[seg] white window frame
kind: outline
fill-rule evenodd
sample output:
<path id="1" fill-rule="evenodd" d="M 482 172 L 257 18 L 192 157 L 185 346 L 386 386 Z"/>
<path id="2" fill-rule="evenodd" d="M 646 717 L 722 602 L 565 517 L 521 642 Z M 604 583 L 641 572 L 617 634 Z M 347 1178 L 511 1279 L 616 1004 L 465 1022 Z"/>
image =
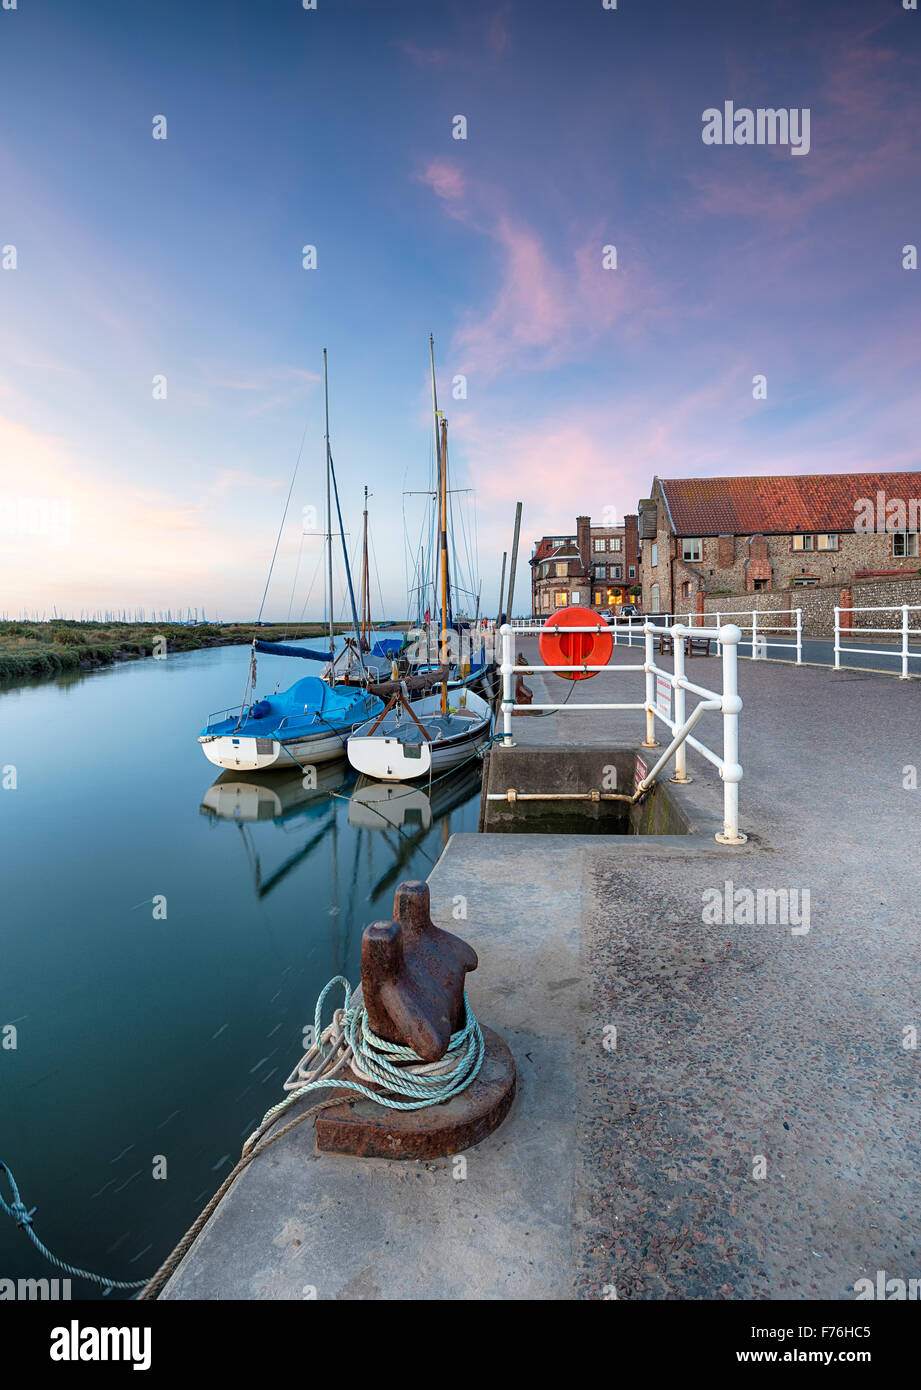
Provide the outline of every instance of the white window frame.
<path id="1" fill-rule="evenodd" d="M 594 538 L 592 542 L 593 552 L 598 553 L 604 553 L 607 549 L 607 542 L 605 538 Z"/>
<path id="2" fill-rule="evenodd" d="M 792 538 L 792 550 L 798 552 L 813 552 L 816 548 L 816 537 L 815 533 L 803 533 L 801 534 L 794 534 Z"/>
<path id="3" fill-rule="evenodd" d="M 817 533 L 816 538 L 816 550 L 821 551 L 838 551 L 838 533 Z"/>
<path id="4" fill-rule="evenodd" d="M 694 563 L 702 561 L 703 547 L 702 538 L 682 538 L 682 560 Z"/>
<path id="5" fill-rule="evenodd" d="M 892 554 L 893 558 L 916 558 L 919 554 L 919 532 L 893 532 Z M 896 547 L 901 543 L 901 551 Z"/>
<path id="6" fill-rule="evenodd" d="M 658 545 L 656 541 L 651 544 L 651 562 L 652 566 L 658 566 Z"/>

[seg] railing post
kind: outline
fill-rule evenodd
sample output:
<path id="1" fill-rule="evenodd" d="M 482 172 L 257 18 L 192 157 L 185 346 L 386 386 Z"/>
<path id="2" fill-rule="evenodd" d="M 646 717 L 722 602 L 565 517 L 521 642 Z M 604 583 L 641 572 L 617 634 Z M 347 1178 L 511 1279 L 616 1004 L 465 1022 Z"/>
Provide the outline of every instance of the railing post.
<path id="1" fill-rule="evenodd" d="M 509 623 L 504 623 L 500 630 L 502 642 L 502 662 L 500 668 L 502 679 L 503 696 L 502 700 L 503 722 L 503 746 L 513 746 L 512 733 L 512 713 L 514 706 L 514 696 L 513 677 L 514 673 L 513 656 L 513 631 Z"/>
<path id="2" fill-rule="evenodd" d="M 834 670 L 840 670 L 840 607 L 836 605 L 834 609 L 834 621 L 835 625 L 834 638 Z"/>
<path id="3" fill-rule="evenodd" d="M 758 610 L 753 607 L 752 614 L 752 660 L 758 659 L 758 650 L 757 646 L 758 638 Z"/>
<path id="4" fill-rule="evenodd" d="M 909 679 L 909 674 L 908 666 L 909 654 L 908 640 L 909 638 L 909 610 L 908 605 L 902 605 L 902 649 L 901 653 L 902 665 L 902 669 L 900 679 Z"/>
<path id="5" fill-rule="evenodd" d="M 795 610 L 796 614 L 796 665 L 802 665 L 802 609 L 799 607 Z"/>
<path id="6" fill-rule="evenodd" d="M 645 637 L 645 657 L 644 668 L 646 675 L 646 736 L 641 746 L 648 747 L 658 746 L 655 736 L 655 719 L 654 708 L 655 686 L 655 677 L 652 667 L 654 663 L 653 641 L 654 637 L 651 624 L 647 621 L 644 625 Z"/>
<path id="7" fill-rule="evenodd" d="M 674 721 L 676 731 L 683 728 L 686 720 L 685 682 L 685 642 L 684 633 L 679 624 L 672 629 L 674 646 Z M 682 740 L 675 752 L 675 771 L 670 780 L 676 783 L 687 783 L 691 781 L 686 772 L 686 741 Z"/>
<path id="8" fill-rule="evenodd" d="M 721 626 L 721 616 L 718 611 L 715 615 L 717 631 Z M 721 656 L 721 645 L 719 637 L 717 635 L 717 655 Z"/>
<path id="9" fill-rule="evenodd" d="M 714 837 L 720 844 L 735 845 L 745 843 L 748 837 L 739 831 L 739 786 L 743 773 L 739 760 L 739 737 L 738 726 L 742 703 L 738 690 L 738 647 L 742 634 L 738 626 L 730 624 L 721 630 L 722 656 L 723 764 L 720 771 L 724 784 L 724 824 L 722 832 Z"/>

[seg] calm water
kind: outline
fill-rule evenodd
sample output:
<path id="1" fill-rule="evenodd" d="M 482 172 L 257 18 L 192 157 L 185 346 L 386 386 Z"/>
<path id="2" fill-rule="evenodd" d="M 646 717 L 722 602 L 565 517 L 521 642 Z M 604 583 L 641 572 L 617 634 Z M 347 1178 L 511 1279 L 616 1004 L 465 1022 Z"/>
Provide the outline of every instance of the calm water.
<path id="1" fill-rule="evenodd" d="M 299 774 L 223 775 L 217 782 L 195 739 L 207 715 L 241 695 L 249 649 L 238 647 L 168 656 L 0 693 L 0 765 L 16 765 L 18 788 L 0 792 L 3 899 L 0 1023 L 17 1026 L 17 1050 L 0 1049 L 0 1155 L 13 1169 L 40 1236 L 58 1257 L 117 1279 L 142 1278 L 155 1270 L 239 1157 L 242 1142 L 281 1093 L 282 1083 L 303 1051 L 302 1038 L 320 988 L 336 973 L 357 982 L 361 932 L 368 921 L 391 916 L 393 888 L 404 877 L 427 877 L 451 831 L 476 830 L 479 766 L 390 806 L 359 801 L 347 762 L 321 765 L 318 791 L 304 793 Z M 0 1211 L 0 1278 L 52 1277 L 55 1273 Z M 293 681 L 290 659 L 260 658 L 260 694 Z M 166 1180 L 152 1178 L 156 1156 L 166 1158 Z M 79 1280 L 74 1297 L 96 1297 L 95 1287 Z M 165 919 L 154 918 L 154 897 L 166 898 Z"/>

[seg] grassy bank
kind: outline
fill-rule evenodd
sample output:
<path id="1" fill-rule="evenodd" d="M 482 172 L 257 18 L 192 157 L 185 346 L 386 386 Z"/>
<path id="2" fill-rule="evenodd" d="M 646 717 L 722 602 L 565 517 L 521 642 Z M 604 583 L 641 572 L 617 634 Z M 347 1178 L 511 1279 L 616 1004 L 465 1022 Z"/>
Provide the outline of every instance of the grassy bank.
<path id="1" fill-rule="evenodd" d="M 0 622 L 0 681 L 8 684 L 69 671 L 86 670 L 124 660 L 152 655 L 157 641 L 165 638 L 167 653 L 251 642 L 254 631 L 253 624 L 200 624 L 192 626 L 173 624 L 113 623 L 102 625 L 78 621 L 58 620 L 49 622 Z M 318 637 L 325 631 L 319 623 L 298 626 L 268 625 L 258 629 L 259 638 L 270 640 Z M 340 623 L 336 631 L 346 630 Z"/>

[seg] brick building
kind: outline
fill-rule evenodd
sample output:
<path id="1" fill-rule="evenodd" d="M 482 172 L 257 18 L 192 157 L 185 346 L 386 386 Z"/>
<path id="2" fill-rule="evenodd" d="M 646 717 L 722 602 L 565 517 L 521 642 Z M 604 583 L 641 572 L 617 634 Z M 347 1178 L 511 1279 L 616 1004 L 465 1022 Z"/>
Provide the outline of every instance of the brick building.
<path id="1" fill-rule="evenodd" d="M 639 502 L 639 541 L 642 553 L 643 612 L 686 612 L 698 608 L 699 596 L 733 595 L 762 590 L 787 590 L 824 584 L 847 584 L 875 576 L 916 575 L 921 569 L 921 472 L 665 480 L 655 477 L 650 497 Z"/>
<path id="2" fill-rule="evenodd" d="M 625 602 L 638 601 L 641 590 L 641 569 L 636 515 L 626 516 L 622 525 L 593 525 L 589 516 L 576 517 L 576 533 L 545 536 L 533 546 L 531 560 L 532 617 L 542 618 L 563 607 L 580 606 L 600 611 L 607 609 L 615 610 Z"/>

